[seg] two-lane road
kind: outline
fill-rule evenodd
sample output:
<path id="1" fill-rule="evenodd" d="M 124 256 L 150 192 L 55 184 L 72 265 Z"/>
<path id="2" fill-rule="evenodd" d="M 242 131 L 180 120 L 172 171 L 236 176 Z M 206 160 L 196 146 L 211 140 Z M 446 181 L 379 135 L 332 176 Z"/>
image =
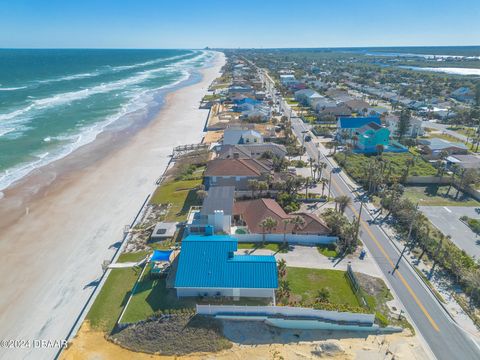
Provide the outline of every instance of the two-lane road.
<path id="1" fill-rule="evenodd" d="M 377 264 L 417 328 L 437 359 L 442 360 L 460 359 L 464 360 L 471 359 L 480 359 L 480 349 L 477 343 L 454 323 L 418 277 L 410 265 L 403 258 L 399 265 L 399 269 L 393 272 L 396 263 L 399 258 L 399 252 L 379 226 L 369 222 L 374 219 L 364 207 L 361 218 L 361 231 L 360 236 L 362 241 L 368 249 L 368 256 L 372 256 L 376 260 Z M 332 173 L 331 186 L 333 195 L 349 195 L 353 200 L 352 204 L 345 214 L 351 218 L 357 218 L 360 210 L 360 203 L 338 173 Z M 292 127 L 299 140 L 303 136 L 302 132 L 308 129 L 299 118 L 292 118 Z M 309 157 L 317 159 L 319 151 L 313 142 L 306 142 L 305 144 Z M 327 160 L 327 170 L 332 171 L 331 163 Z"/>

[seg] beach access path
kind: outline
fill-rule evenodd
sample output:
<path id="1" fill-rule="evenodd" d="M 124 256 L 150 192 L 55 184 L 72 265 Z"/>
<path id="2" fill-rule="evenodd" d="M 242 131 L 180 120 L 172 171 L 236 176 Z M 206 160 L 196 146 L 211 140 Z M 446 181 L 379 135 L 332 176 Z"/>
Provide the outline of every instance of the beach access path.
<path id="1" fill-rule="evenodd" d="M 212 65 L 201 70 L 202 81 L 181 88 L 167 95 L 164 106 L 155 118 L 144 128 L 133 134 L 126 142 L 97 161 L 88 161 L 88 165 L 63 176 L 57 175 L 55 180 L 44 189 L 39 190 L 28 203 L 22 203 L 20 196 L 34 188 L 41 171 L 15 189 L 5 191 L 5 196 L 0 202 L 0 251 L 2 258 L 0 265 L 0 339 L 49 340 L 59 340 L 64 339 L 102 274 L 102 261 L 111 258 L 123 236 L 124 226 L 132 221 L 148 194 L 154 190 L 156 181 L 168 163 L 173 146 L 200 142 L 208 110 L 199 110 L 199 103 L 212 81 L 218 76 L 225 61 L 223 53 L 218 53 Z M 21 358 L 52 359 L 59 348 L 29 348 L 21 350 L 0 349 L 0 359 L 17 359 Z M 95 151 L 88 151 L 88 146 L 68 156 L 80 161 L 97 157 Z M 22 210 L 22 215 L 11 221 L 13 215 Z"/>

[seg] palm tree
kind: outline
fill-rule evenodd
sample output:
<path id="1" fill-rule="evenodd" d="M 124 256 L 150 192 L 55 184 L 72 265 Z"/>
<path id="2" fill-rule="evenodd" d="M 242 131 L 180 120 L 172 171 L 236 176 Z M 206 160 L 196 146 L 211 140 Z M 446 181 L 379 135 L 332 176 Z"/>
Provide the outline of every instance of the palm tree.
<path id="1" fill-rule="evenodd" d="M 265 191 L 269 189 L 269 186 L 267 182 L 265 181 L 258 181 L 258 189 L 260 193 L 259 196 L 262 197 L 263 191 Z"/>
<path id="2" fill-rule="evenodd" d="M 284 279 L 283 279 L 279 281 L 279 285 L 278 292 L 280 298 L 288 298 L 289 295 L 291 290 L 289 285 L 289 281 Z"/>
<path id="3" fill-rule="evenodd" d="M 207 191 L 203 190 L 197 190 L 196 195 L 200 200 L 204 200 L 207 197 L 208 193 Z"/>
<path id="4" fill-rule="evenodd" d="M 283 245 L 286 246 L 286 238 L 287 228 L 290 223 L 291 223 L 291 219 L 285 219 L 281 222 L 283 222 Z"/>
<path id="5" fill-rule="evenodd" d="M 295 233 L 302 229 L 305 224 L 305 221 L 303 217 L 299 215 L 297 215 L 291 219 L 290 222 L 293 226 L 293 233 Z"/>
<path id="6" fill-rule="evenodd" d="M 315 299 L 319 302 L 324 302 L 322 303 L 328 302 L 330 295 L 330 293 L 327 288 L 321 288 L 317 293 L 317 299 Z"/>
<path id="7" fill-rule="evenodd" d="M 323 162 L 321 162 L 318 166 L 320 170 L 318 177 L 318 179 L 321 179 L 322 177 L 323 169 L 326 169 L 327 168 L 327 164 Z"/>
<path id="8" fill-rule="evenodd" d="M 310 186 L 312 182 L 310 177 L 306 177 L 304 180 L 305 184 L 304 183 L 305 189 L 305 199 L 308 199 L 308 192 L 309 186 Z"/>
<path id="9" fill-rule="evenodd" d="M 282 279 L 286 277 L 287 271 L 286 261 L 283 259 L 281 259 L 277 261 L 278 276 Z"/>
<path id="10" fill-rule="evenodd" d="M 357 135 L 353 135 L 355 136 L 352 136 L 353 147 L 356 147 L 358 142 L 359 138 Z"/>
<path id="11" fill-rule="evenodd" d="M 336 209 L 338 204 L 338 209 L 337 211 L 343 214 L 347 206 L 348 206 L 352 203 L 352 199 L 349 196 L 345 195 L 340 195 L 335 198 L 336 207 Z"/>
<path id="12" fill-rule="evenodd" d="M 271 217 L 267 217 L 260 222 L 260 225 L 263 231 L 262 232 L 262 242 L 265 243 L 265 238 L 266 232 L 271 233 L 272 230 L 275 229 L 278 223 L 279 222 Z"/>
<path id="13" fill-rule="evenodd" d="M 415 165 L 415 161 L 413 156 L 412 158 L 407 159 L 406 163 L 405 164 L 406 166 L 404 174 L 404 182 L 408 178 L 410 167 Z"/>
<path id="14" fill-rule="evenodd" d="M 323 198 L 324 194 L 325 188 L 328 183 L 328 179 L 324 178 L 322 178 L 321 177 L 320 182 L 322 185 L 322 195 L 321 195 Z"/>
<path id="15" fill-rule="evenodd" d="M 377 144 L 376 146 L 376 150 L 379 157 L 381 157 L 384 150 L 384 145 L 382 144 Z"/>
<path id="16" fill-rule="evenodd" d="M 344 155 L 344 164 L 345 162 L 346 164 L 347 156 L 351 155 L 352 151 L 351 148 L 352 150 L 352 145 L 349 143 L 348 142 L 345 146 Z"/>
<path id="17" fill-rule="evenodd" d="M 252 200 L 255 196 L 255 191 L 259 189 L 259 184 L 258 180 L 254 179 L 250 179 L 249 181 L 248 179 L 248 187 L 251 189 L 252 193 Z"/>

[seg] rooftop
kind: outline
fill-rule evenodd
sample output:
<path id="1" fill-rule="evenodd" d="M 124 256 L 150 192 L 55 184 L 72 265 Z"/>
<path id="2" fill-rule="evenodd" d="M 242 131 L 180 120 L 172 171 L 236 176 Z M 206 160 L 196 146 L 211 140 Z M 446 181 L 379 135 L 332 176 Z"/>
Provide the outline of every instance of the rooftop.
<path id="1" fill-rule="evenodd" d="M 377 123 L 375 124 L 381 125 L 381 121 L 379 117 L 371 116 L 373 117 L 340 117 L 339 121 L 340 123 L 340 128 L 345 129 L 352 129 L 359 128 L 372 122 Z"/>
<path id="2" fill-rule="evenodd" d="M 233 207 L 234 199 L 235 187 L 231 186 L 212 186 L 209 190 L 207 195 L 203 202 L 201 213 L 202 215 L 206 215 L 213 214 L 217 210 L 222 210 L 225 215 L 231 215 Z"/>
<path id="3" fill-rule="evenodd" d="M 227 235 L 214 235 L 210 236 L 188 235 L 182 242 L 175 282 L 175 288 L 261 288 L 265 289 L 270 288 L 276 289 L 278 285 L 278 279 L 276 261 L 274 256 L 243 255 L 234 255 L 237 250 L 237 239 Z"/>
<path id="4" fill-rule="evenodd" d="M 270 170 L 267 165 L 265 165 L 258 161 L 254 159 L 215 159 L 208 162 L 207 167 L 205 172 L 205 176 L 251 176 L 256 177 L 261 175 L 262 173 L 269 172 Z"/>

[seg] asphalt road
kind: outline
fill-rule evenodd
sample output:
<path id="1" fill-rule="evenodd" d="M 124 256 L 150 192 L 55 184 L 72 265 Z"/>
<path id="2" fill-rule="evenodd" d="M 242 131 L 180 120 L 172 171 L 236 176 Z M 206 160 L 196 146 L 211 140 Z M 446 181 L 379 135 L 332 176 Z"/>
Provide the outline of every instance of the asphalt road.
<path id="1" fill-rule="evenodd" d="M 422 127 L 426 127 L 435 129 L 439 131 L 441 131 L 458 139 L 462 141 L 466 141 L 468 137 L 464 135 L 454 131 L 448 129 L 448 125 L 438 123 L 429 121 L 423 121 L 422 123 Z"/>
<path id="2" fill-rule="evenodd" d="M 480 237 L 477 235 L 464 223 L 459 218 L 465 215 L 471 218 L 480 219 L 480 216 L 475 207 L 453 206 L 420 206 L 419 208 L 438 229 L 443 233 L 452 237 L 451 240 L 460 248 L 475 258 L 480 259 Z"/>
<path id="3" fill-rule="evenodd" d="M 467 334 L 455 324 L 419 278 L 409 264 L 402 257 L 398 270 L 392 272 L 400 255 L 397 249 L 378 225 L 370 224 L 372 218 L 366 209 L 362 210 L 360 237 L 367 248 L 368 256 L 372 256 L 376 261 L 380 269 L 404 307 L 409 316 L 434 355 L 438 360 L 467 359 L 480 359 L 480 346 Z M 360 210 L 360 203 L 350 189 L 341 178 L 339 173 L 332 173 L 332 192 L 334 196 L 345 195 L 352 197 L 353 201 L 345 214 L 351 218 L 357 218 Z M 297 137 L 301 139 L 306 128 L 303 122 L 297 118 L 292 118 L 292 126 Z M 318 150 L 312 141 L 305 144 L 309 156 L 316 159 L 318 155 Z M 327 173 L 333 169 L 327 159 Z"/>
<path id="4" fill-rule="evenodd" d="M 368 255 L 374 258 L 390 287 L 402 304 L 410 319 L 430 350 L 432 356 L 440 360 L 451 360 L 455 359 L 468 360 L 480 360 L 480 344 L 473 340 L 472 336 L 456 325 L 408 263 L 403 257 L 398 264 L 398 269 L 393 271 L 400 256 L 400 252 L 377 224 L 371 223 L 373 219 L 365 208 L 361 213 L 361 222 L 360 237 L 367 249 Z M 347 195 L 353 199 L 352 205 L 346 210 L 346 215 L 352 218 L 358 218 L 361 205 L 356 196 L 343 180 L 339 173 L 332 173 L 331 183 L 332 196 Z M 308 129 L 299 118 L 292 118 L 292 128 L 298 139 L 303 139 L 303 132 Z M 306 142 L 305 145 L 309 156 L 314 159 L 319 158 L 319 151 L 313 142 Z M 280 98 L 281 108 L 287 116 L 292 114 L 291 110 L 285 102 Z M 261 74 L 267 83 L 272 83 L 267 86 L 273 95 L 274 90 L 272 79 L 266 74 Z M 325 158 L 327 165 L 327 173 L 331 173 L 332 169 L 331 163 Z"/>

